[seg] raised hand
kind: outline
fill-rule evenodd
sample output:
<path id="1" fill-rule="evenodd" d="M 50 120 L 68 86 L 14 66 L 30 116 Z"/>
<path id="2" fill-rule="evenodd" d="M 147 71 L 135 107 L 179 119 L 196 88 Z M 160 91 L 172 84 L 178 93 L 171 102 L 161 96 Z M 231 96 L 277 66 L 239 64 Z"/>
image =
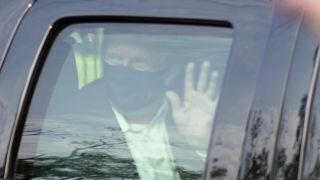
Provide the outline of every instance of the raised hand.
<path id="1" fill-rule="evenodd" d="M 197 87 L 194 86 L 194 70 L 195 66 L 194 63 L 189 63 L 186 68 L 185 75 L 185 88 L 184 97 L 182 100 L 178 95 L 178 94 L 172 91 L 168 91 L 166 94 L 172 107 L 172 111 L 173 117 L 178 129 L 179 133 L 183 135 L 192 145 L 198 146 L 206 146 L 210 137 L 210 131 L 212 126 L 213 120 L 215 114 L 217 103 L 217 98 L 215 98 L 215 94 L 218 76 L 218 72 L 210 72 L 210 63 L 207 61 L 203 62 L 197 83 Z"/>

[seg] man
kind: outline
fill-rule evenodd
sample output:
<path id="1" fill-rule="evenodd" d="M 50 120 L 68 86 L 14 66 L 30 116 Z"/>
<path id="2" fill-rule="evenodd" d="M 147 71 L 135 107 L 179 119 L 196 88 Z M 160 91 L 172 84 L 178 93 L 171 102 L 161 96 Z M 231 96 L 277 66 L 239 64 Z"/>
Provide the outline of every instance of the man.
<path id="1" fill-rule="evenodd" d="M 176 62 L 170 61 L 170 55 L 167 48 L 162 46 L 165 40 L 155 36 L 131 35 L 122 34 L 107 36 L 105 40 L 104 57 L 104 77 L 84 87 L 73 102 L 81 101 L 76 108 L 81 112 L 96 114 L 101 114 L 114 129 L 120 129 L 120 135 L 127 144 L 119 148 L 113 147 L 119 151 L 128 151 L 133 160 L 140 179 L 170 179 L 174 180 L 185 178 L 181 173 L 189 168 L 193 170 L 196 175 L 204 167 L 209 139 L 217 102 L 215 95 L 218 73 L 210 69 L 210 64 L 207 60 L 200 62 L 201 66 L 198 81 L 194 81 L 195 71 L 195 62 Z M 172 90 L 177 83 L 177 78 L 185 68 L 184 87 L 181 94 Z M 178 170 L 178 164 L 182 164 Z M 193 82 L 197 82 L 196 87 Z"/>

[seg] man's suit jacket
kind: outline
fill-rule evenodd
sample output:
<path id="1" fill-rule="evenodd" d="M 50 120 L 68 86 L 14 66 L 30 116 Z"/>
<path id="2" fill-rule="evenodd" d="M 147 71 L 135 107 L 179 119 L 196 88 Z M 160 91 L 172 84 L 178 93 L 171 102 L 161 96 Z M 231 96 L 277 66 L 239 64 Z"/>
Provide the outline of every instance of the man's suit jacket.
<path id="1" fill-rule="evenodd" d="M 102 78 L 88 85 L 77 92 L 70 99 L 63 109 L 63 114 L 72 114 L 76 116 L 79 123 L 90 124 L 92 131 L 97 125 L 104 126 L 105 132 L 104 138 L 107 144 L 113 143 L 113 145 L 108 147 L 108 152 L 113 158 L 109 159 L 114 162 L 123 173 L 127 173 L 126 177 L 138 178 L 138 173 L 137 171 L 124 135 L 113 112 L 107 96 L 108 90 Z M 188 140 L 183 138 L 178 132 L 171 115 L 171 111 L 170 110 L 165 121 L 167 129 L 171 148 L 173 152 L 174 160 L 177 169 L 182 179 L 196 178 L 200 178 L 204 167 L 205 161 L 195 152 L 196 150 L 188 144 Z M 128 162 L 130 162 L 132 166 L 128 167 Z M 113 166 L 111 161 L 109 166 Z M 92 123 L 88 123 L 88 121 L 92 121 Z M 126 168 L 126 171 L 121 170 Z M 77 124 L 73 125 L 77 127 Z"/>

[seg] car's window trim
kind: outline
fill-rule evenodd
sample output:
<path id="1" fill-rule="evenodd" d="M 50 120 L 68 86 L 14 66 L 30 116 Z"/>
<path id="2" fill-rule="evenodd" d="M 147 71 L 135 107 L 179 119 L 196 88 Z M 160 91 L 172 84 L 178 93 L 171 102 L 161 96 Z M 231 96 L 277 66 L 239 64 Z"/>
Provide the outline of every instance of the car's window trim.
<path id="1" fill-rule="evenodd" d="M 127 23 L 152 24 L 179 25 L 202 26 L 217 28 L 228 28 L 233 29 L 233 24 L 226 20 L 189 19 L 191 18 L 170 18 L 148 17 L 126 16 L 71 16 L 58 19 L 51 26 L 47 27 L 47 32 L 42 38 L 42 40 L 28 74 L 27 81 L 23 89 L 23 92 L 20 98 L 19 106 L 15 118 L 12 132 L 10 136 L 9 145 L 7 151 L 6 160 L 4 170 L 4 179 L 10 179 L 14 178 L 14 174 L 15 166 L 23 132 L 24 127 L 30 104 L 31 104 L 33 94 L 36 86 L 46 58 L 55 40 L 61 31 L 66 27 L 72 24 L 83 23 Z M 207 166 L 208 162 L 206 162 L 204 174 L 207 174 Z M 211 139 L 209 146 L 210 148 Z"/>
<path id="2" fill-rule="evenodd" d="M 308 133 L 309 127 L 311 124 L 312 107 L 313 105 L 315 94 L 317 93 L 316 90 L 317 82 L 319 78 L 320 62 L 320 55 L 319 50 L 316 55 L 315 64 L 315 66 L 313 72 L 312 79 L 308 95 L 307 103 L 306 104 L 306 108 L 305 112 L 306 112 L 304 119 L 303 127 L 303 131 L 301 143 L 301 148 L 300 152 L 299 159 L 298 180 L 302 180 L 303 178 L 304 164 L 305 160 L 305 156 L 307 145 Z"/>

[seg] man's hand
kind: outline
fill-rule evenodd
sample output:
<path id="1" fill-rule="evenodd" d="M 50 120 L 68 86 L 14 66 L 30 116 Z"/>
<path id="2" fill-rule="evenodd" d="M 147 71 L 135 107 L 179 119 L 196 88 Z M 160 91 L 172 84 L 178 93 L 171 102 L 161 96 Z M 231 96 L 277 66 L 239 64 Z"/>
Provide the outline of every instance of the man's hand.
<path id="1" fill-rule="evenodd" d="M 169 91 L 166 93 L 172 107 L 172 112 L 174 120 L 177 126 L 178 131 L 193 145 L 199 147 L 206 146 L 210 137 L 210 131 L 212 126 L 213 120 L 215 114 L 217 103 L 217 98 L 215 98 L 215 94 L 218 76 L 217 72 L 209 73 L 210 67 L 210 63 L 207 61 L 202 64 L 196 89 L 194 86 L 194 63 L 189 63 L 186 68 L 185 77 L 185 88 L 184 97 L 182 100 L 174 91 Z"/>

